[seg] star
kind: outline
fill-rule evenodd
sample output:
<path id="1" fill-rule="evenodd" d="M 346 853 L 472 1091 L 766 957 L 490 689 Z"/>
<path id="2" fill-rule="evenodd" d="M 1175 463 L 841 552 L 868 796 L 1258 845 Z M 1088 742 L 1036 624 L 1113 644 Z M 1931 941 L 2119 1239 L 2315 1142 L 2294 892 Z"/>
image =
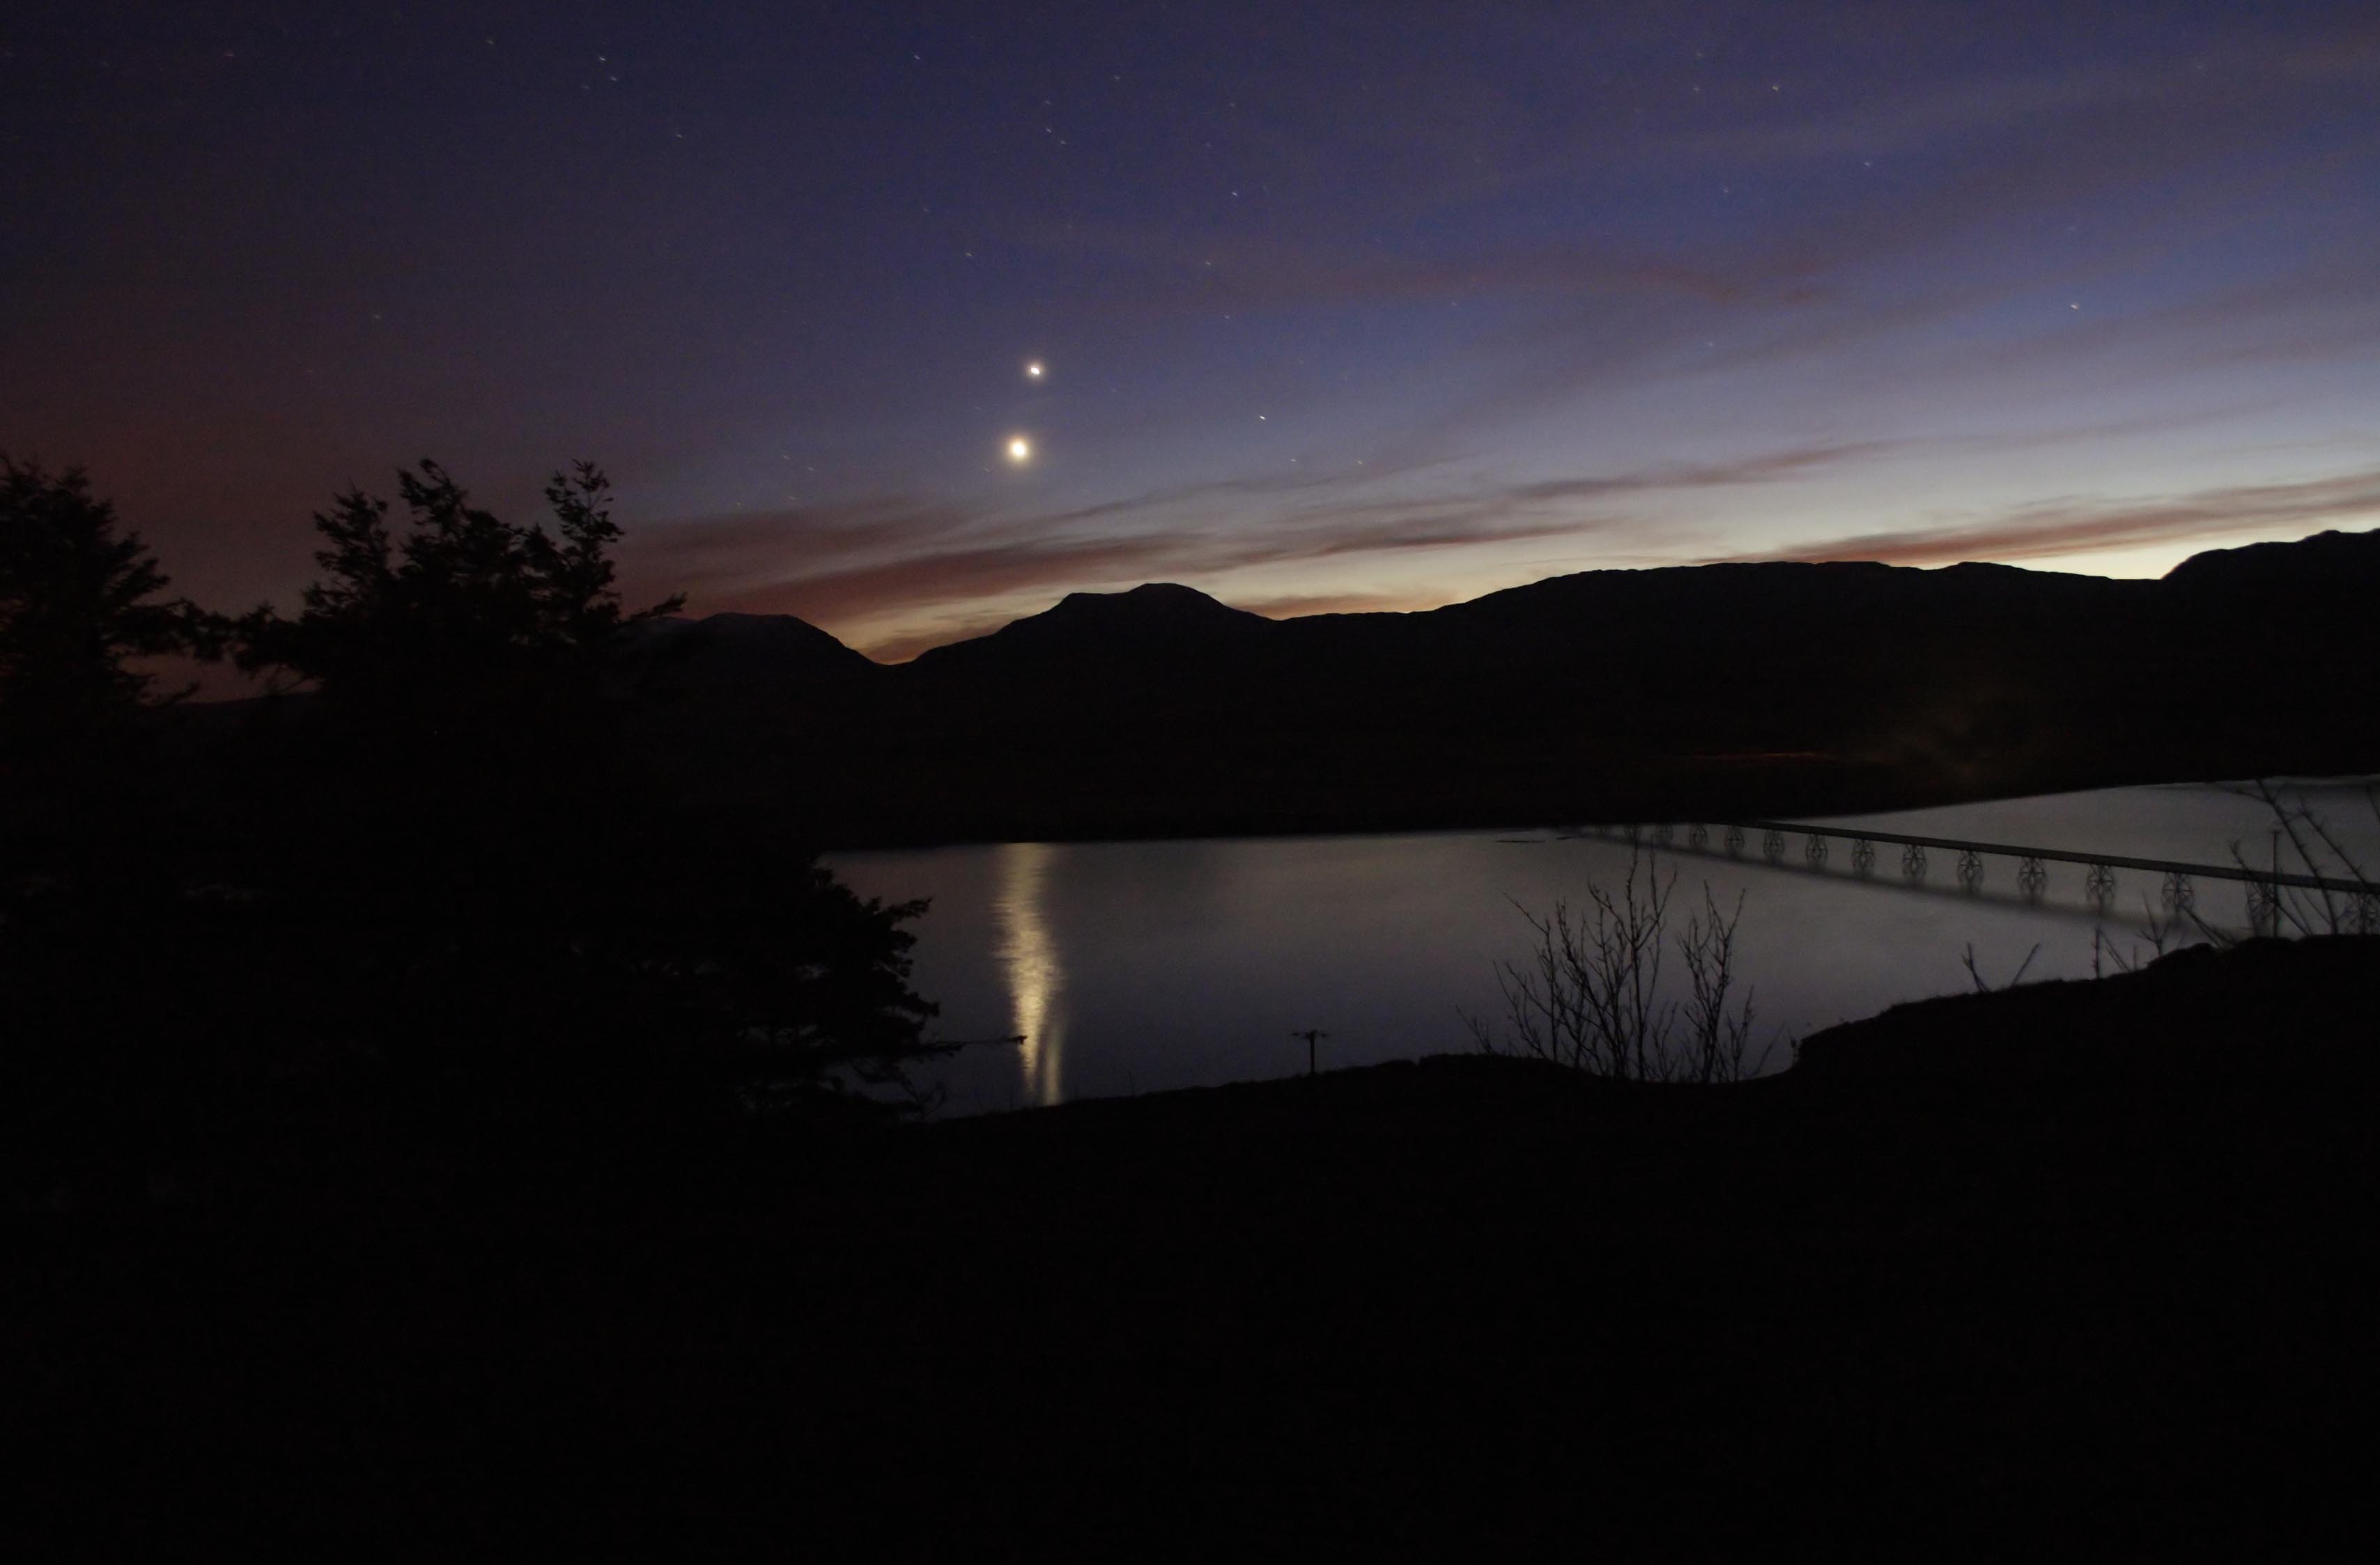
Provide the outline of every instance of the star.
<path id="1" fill-rule="evenodd" d="M 1020 435 L 1011 438 L 1006 448 L 1008 457 L 1013 464 L 1021 465 L 1028 461 L 1032 454 L 1032 448 L 1027 439 Z"/>
<path id="2" fill-rule="evenodd" d="M 1040 380 L 1044 374 L 1044 366 L 1040 361 L 1036 360 L 1027 363 L 1025 369 L 1025 373 L 1029 380 Z"/>

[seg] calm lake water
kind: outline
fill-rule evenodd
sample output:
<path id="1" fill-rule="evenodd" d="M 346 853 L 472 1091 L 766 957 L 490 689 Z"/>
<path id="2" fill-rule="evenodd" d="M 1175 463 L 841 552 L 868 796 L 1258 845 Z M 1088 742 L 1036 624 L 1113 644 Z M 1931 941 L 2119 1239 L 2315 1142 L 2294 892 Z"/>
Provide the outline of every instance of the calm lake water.
<path id="1" fill-rule="evenodd" d="M 1025 1043 L 969 1049 L 936 1069 L 952 1114 L 1297 1074 L 1307 1048 L 1290 1032 L 1318 1027 L 1326 1069 L 1470 1049 L 1463 1013 L 1500 1020 L 1497 962 L 1524 959 L 1532 937 L 1520 911 L 1583 901 L 1590 882 L 1617 888 L 1633 853 L 1624 838 L 1563 837 L 1542 830 L 1075 844 L 1013 843 L 834 855 L 830 865 L 863 895 L 933 902 L 917 928 L 915 986 L 942 1006 L 938 1031 L 948 1039 L 1025 1036 Z M 1813 867 L 1797 835 L 1771 865 L 1755 831 L 1731 859 L 1716 828 L 1706 853 L 1658 851 L 1658 873 L 1677 875 L 1673 924 L 1707 884 L 1725 908 L 1742 894 L 1737 972 L 1753 989 L 1758 1037 L 1778 1040 L 1771 1069 L 1791 1059 L 1787 1040 L 1911 1000 L 1972 989 L 1962 952 L 1995 987 L 2009 981 L 2036 947 L 2025 980 L 2089 976 L 2096 931 L 2126 956 L 2149 954 L 2148 920 L 2166 916 L 2157 874 L 2119 870 L 2115 904 L 2102 910 L 2087 900 L 2083 866 L 2051 863 L 2038 901 L 2024 896 L 2014 859 L 1987 858 L 1980 889 L 1961 886 L 1954 854 L 1933 851 L 1923 885 L 1907 880 L 1898 846 L 1880 846 L 1863 878 L 1845 842 Z M 2045 796 L 1826 821 L 1924 835 L 2208 864 L 2270 863 L 2272 813 L 2240 789 L 2192 783 Z M 2366 870 L 2380 870 L 2380 825 L 2361 779 L 2289 783 Z M 2233 881 L 2194 881 L 2196 912 L 2212 924 L 2248 928 L 2248 889 Z M 2304 868 L 2284 843 L 2284 869 Z"/>

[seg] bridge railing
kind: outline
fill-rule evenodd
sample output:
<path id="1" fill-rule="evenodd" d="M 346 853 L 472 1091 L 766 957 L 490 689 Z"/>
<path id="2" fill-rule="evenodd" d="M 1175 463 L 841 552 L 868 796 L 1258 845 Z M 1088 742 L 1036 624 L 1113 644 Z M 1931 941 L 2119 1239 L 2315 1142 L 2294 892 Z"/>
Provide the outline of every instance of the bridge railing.
<path id="1" fill-rule="evenodd" d="M 1985 856 L 2016 859 L 2019 889 L 2036 900 L 2046 889 L 2048 863 L 2076 864 L 2085 868 L 2085 897 L 2103 905 L 2114 901 L 2117 870 L 2146 871 L 2163 877 L 2163 903 L 2178 912 L 2192 905 L 2194 880 L 2242 882 L 2249 888 L 2251 923 L 2277 928 L 2282 892 L 2298 890 L 2346 900 L 2351 915 L 2341 921 L 2366 933 L 2380 932 L 2380 886 L 2358 879 L 2252 867 L 2242 864 L 2221 865 L 1901 832 L 1872 828 L 1756 819 L 1684 823 L 1688 848 L 1707 853 L 1712 830 L 1724 831 L 1724 852 L 1740 857 L 1752 833 L 1759 833 L 1761 856 L 1773 864 L 1783 860 L 1788 835 L 1803 838 L 1803 858 L 1815 867 L 1826 865 L 1829 843 L 1850 843 L 1852 867 L 1862 877 L 1872 873 L 1878 843 L 1900 847 L 1903 876 L 1920 881 L 1926 876 L 1928 849 L 1956 855 L 1957 880 L 1971 892 L 1982 889 Z M 1680 822 L 1653 824 L 1653 846 L 1675 845 Z M 1631 841 L 1643 842 L 1646 826 L 1620 827 Z"/>

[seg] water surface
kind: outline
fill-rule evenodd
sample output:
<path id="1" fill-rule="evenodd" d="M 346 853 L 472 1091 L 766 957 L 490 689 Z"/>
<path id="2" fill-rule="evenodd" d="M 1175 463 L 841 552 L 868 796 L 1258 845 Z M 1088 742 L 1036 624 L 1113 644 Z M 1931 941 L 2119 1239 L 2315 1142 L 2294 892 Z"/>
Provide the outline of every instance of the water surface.
<path id="1" fill-rule="evenodd" d="M 865 895 L 933 900 L 917 928 L 916 987 L 942 1006 L 938 1031 L 953 1039 L 1023 1036 L 1024 1043 L 969 1049 L 936 1069 L 949 1112 L 969 1112 L 1287 1074 L 1305 1069 L 1306 1045 L 1291 1032 L 1319 1027 L 1325 1066 L 1380 1062 L 1472 1048 L 1463 1015 L 1500 1019 L 1497 962 L 1523 959 L 1532 935 L 1520 911 L 1582 900 L 1590 882 L 1617 886 L 1634 850 L 1622 839 L 1510 831 L 1071 844 L 1011 843 L 835 855 L 831 866 Z M 1714 830 L 1707 853 L 1655 852 L 1656 872 L 1677 877 L 1677 915 L 1709 890 L 1728 908 L 1742 896 L 1737 969 L 1753 989 L 1758 1034 L 1785 1063 L 1791 1038 L 1910 1000 L 1973 988 L 1965 955 L 1988 983 L 2089 976 L 2095 964 L 2152 954 L 2152 926 L 2169 919 L 2159 876 L 2123 871 L 2112 907 L 2087 901 L 2082 867 L 2054 864 L 2038 901 L 2021 892 L 2013 861 L 1988 858 L 1980 890 L 1960 886 L 1951 855 L 1934 854 L 1922 885 L 1904 879 L 1899 848 L 1882 847 L 1865 878 L 1838 843 L 1822 868 L 1808 865 L 1796 837 L 1779 864 L 1765 862 L 1756 832 L 1733 859 Z M 1853 818 L 1834 822 L 1994 843 L 2216 864 L 2269 862 L 2271 814 L 2261 802 L 2224 786 L 2194 784 L 2100 791 Z M 2380 866 L 2380 824 L 2361 781 L 2296 785 L 2365 868 Z M 2236 882 L 2195 881 L 2195 910 L 2212 924 L 2246 928 L 2248 893 Z M 2284 843 L 2285 868 L 2303 867 Z"/>

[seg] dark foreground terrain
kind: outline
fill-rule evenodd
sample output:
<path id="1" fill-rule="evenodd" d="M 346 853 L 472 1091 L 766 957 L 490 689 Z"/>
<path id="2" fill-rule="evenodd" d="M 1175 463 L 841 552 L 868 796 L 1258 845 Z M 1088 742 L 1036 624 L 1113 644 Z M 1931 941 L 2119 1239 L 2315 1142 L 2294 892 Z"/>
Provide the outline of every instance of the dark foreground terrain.
<path id="1" fill-rule="evenodd" d="M 23 1200 L 7 1215 L 0 1339 L 12 1534 L 91 1554 L 277 1545 L 319 1558 L 508 1553 L 589 1545 L 686 1554 L 991 1553 L 1057 1536 L 1168 1553 L 1207 1539 L 1247 1551 L 1621 1542 L 1641 1552 L 1961 1550 L 2335 1550 L 2368 1524 L 2376 942 L 2334 940 L 2170 957 L 2141 976 L 1929 1002 L 1812 1038 L 1789 1074 L 1733 1089 L 1620 1087 L 1513 1061 L 1462 1058 L 895 1131 L 720 1136 L 517 1108 L 474 1125 L 425 1090 L 319 1074 L 197 1133 L 115 1189 L 95 1174 Z"/>

